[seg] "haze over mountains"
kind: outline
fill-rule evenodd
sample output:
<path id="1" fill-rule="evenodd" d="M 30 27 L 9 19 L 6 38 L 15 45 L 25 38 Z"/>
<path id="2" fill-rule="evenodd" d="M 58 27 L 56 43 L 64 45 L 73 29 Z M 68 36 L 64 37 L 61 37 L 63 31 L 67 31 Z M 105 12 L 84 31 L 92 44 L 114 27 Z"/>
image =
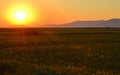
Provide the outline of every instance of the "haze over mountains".
<path id="1" fill-rule="evenodd" d="M 90 28 L 88 27 L 92 28 L 96 28 L 100 27 L 105 28 L 113 28 L 111 27 L 116 28 L 120 28 L 120 19 L 116 19 L 118 18 L 114 19 L 104 20 L 97 20 L 83 21 L 75 21 L 70 23 L 58 24 L 53 24 L 39 25 L 34 25 L 30 26 L 31 29 L 31 27 L 40 28 L 38 27 L 42 28 L 40 27 L 47 28 L 45 27 L 50 28 Z M 29 25 L 21 25 L 15 26 L 14 24 L 14 27 L 12 26 L 13 27 L 7 26 L 3 26 L 1 23 L 0 27 L 3 28 L 16 28 L 16 27 L 18 28 L 22 28 L 26 27 L 24 28 L 28 27 L 29 28 Z"/>
<path id="2" fill-rule="evenodd" d="M 109 20 L 104 20 L 90 21 L 77 21 L 70 23 L 62 24 L 58 25 L 54 25 L 44 26 L 47 27 L 56 27 L 69 28 L 83 27 L 120 27 L 120 19 L 111 19 Z"/>

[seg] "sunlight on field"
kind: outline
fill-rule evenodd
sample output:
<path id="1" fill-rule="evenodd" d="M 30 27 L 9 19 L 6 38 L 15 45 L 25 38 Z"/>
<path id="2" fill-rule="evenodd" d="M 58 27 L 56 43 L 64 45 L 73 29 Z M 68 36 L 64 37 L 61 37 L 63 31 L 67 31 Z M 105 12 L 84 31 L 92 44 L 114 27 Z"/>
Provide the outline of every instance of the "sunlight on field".
<path id="1" fill-rule="evenodd" d="M 1 29 L 0 32 L 0 60 L 0 72 L 4 74 L 0 74 L 1 75 L 52 75 L 120 75 L 120 29 L 109 29 L 111 28 L 105 29 L 55 29 L 50 29 L 38 28 L 33 28 L 29 29 L 29 28 L 22 29 L 18 29 L 14 28 L 16 29 Z M 6 74 L 6 70 L 7 70 L 9 74 Z"/>

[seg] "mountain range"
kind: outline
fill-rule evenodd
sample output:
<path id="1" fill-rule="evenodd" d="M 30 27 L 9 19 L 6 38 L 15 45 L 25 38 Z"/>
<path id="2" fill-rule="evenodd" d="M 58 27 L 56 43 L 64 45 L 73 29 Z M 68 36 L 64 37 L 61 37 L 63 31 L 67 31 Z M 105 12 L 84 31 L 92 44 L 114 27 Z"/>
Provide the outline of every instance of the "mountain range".
<path id="1" fill-rule="evenodd" d="M 91 21 L 76 21 L 69 23 L 62 24 L 54 25 L 55 24 L 51 25 L 45 26 L 48 27 L 56 27 L 67 28 L 71 28 L 84 27 L 82 28 L 87 27 L 120 27 L 120 19 L 111 19 L 107 20 L 103 20 Z"/>

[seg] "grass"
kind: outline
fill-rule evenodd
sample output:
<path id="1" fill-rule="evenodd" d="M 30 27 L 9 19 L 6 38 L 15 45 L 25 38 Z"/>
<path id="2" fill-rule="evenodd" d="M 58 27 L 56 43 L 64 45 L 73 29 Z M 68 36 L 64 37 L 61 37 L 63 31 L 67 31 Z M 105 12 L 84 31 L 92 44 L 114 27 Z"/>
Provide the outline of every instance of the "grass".
<path id="1" fill-rule="evenodd" d="M 7 74 L 6 71 L 9 74 L 13 72 L 9 72 L 9 68 L 14 70 L 10 71 L 15 71 L 15 75 L 119 75 L 120 73 L 120 29 L 115 28 L 111 29 L 109 28 L 105 28 L 79 29 L 80 28 L 74 29 L 59 29 L 61 28 L 53 29 L 47 29 L 43 28 L 39 29 L 30 28 L 26 29 L 0 29 L 0 66 L 2 69 L 5 68 L 4 74 L 8 75 Z M 4 66 L 1 65 L 6 65 Z"/>

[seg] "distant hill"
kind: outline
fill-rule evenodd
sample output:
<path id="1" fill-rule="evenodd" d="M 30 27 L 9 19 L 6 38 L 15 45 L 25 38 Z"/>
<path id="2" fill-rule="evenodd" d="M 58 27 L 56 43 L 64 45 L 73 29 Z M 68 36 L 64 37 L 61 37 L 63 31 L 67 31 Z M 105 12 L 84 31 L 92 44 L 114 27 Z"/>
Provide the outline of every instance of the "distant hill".
<path id="1" fill-rule="evenodd" d="M 108 20 L 104 20 L 92 21 L 77 21 L 70 23 L 63 24 L 59 25 L 50 25 L 47 27 L 61 27 L 65 28 L 63 27 L 67 28 L 80 27 L 120 27 L 120 19 L 112 19 Z"/>

